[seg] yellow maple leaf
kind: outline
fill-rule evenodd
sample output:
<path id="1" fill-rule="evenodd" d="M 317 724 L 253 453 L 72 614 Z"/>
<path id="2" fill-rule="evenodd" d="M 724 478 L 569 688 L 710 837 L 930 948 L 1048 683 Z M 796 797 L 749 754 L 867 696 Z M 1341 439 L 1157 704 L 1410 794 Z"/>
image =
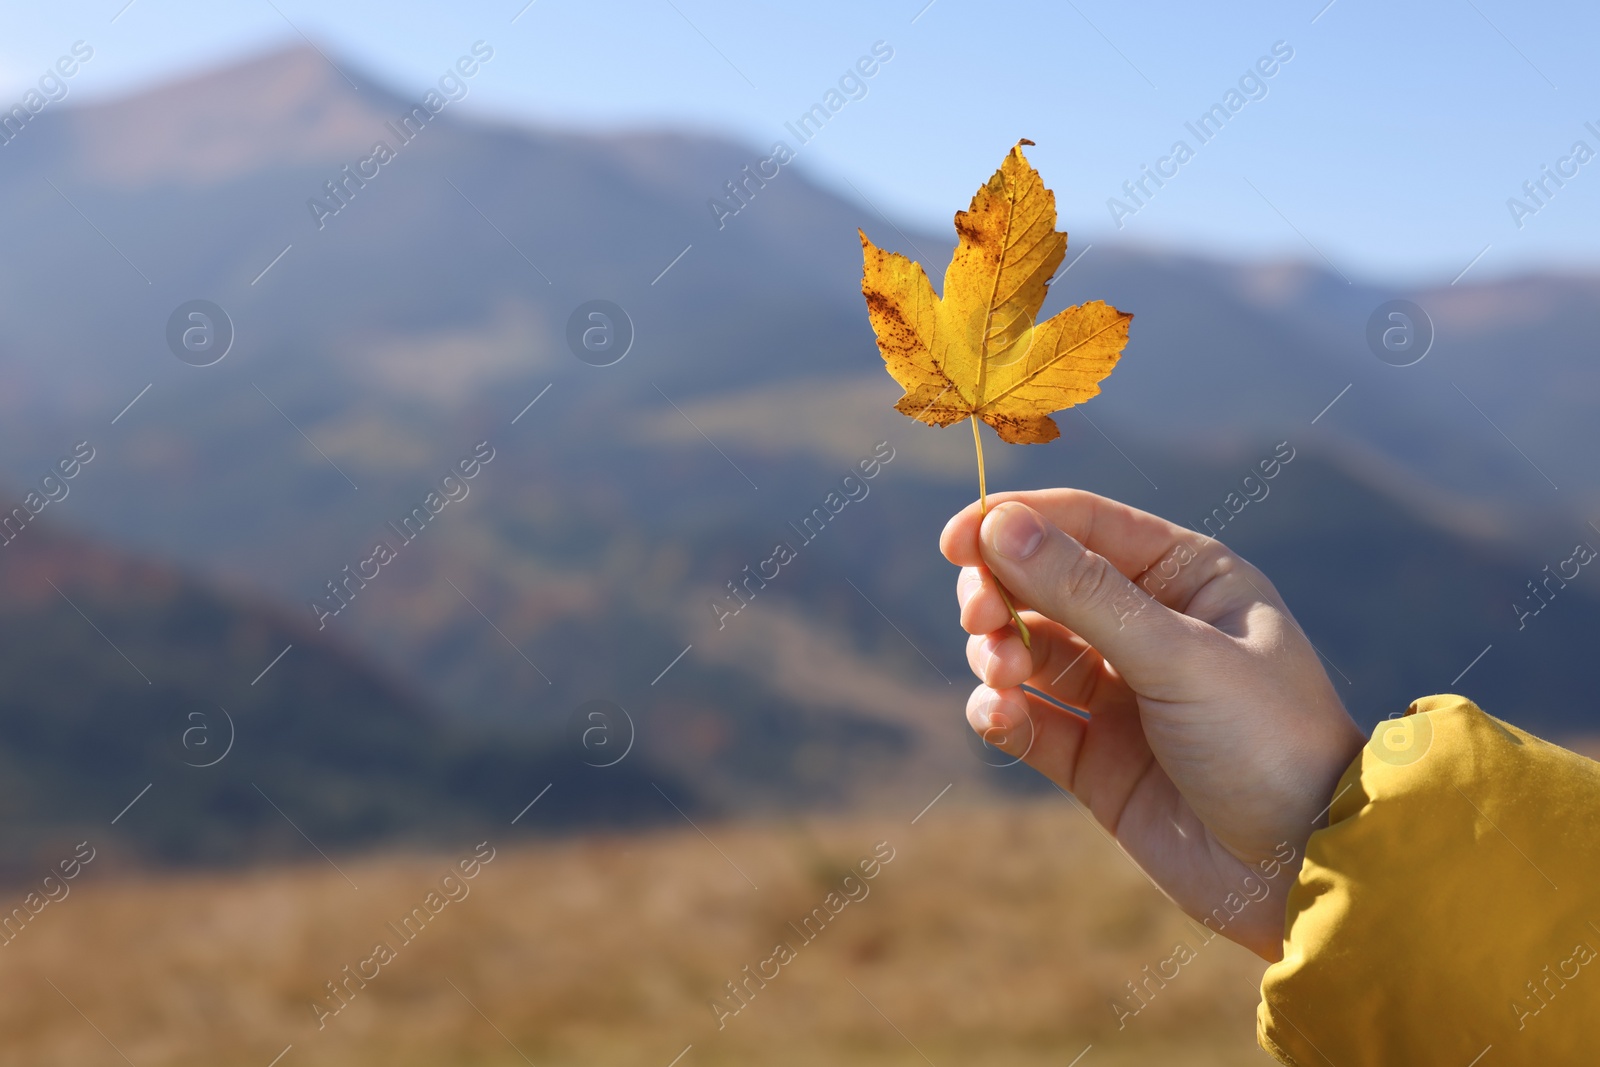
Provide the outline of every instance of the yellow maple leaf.
<path id="1" fill-rule="evenodd" d="M 1020 151 L 1025 139 L 1015 146 L 992 178 L 976 192 L 968 210 L 954 215 L 959 242 L 945 276 L 943 298 L 936 296 L 922 266 L 904 256 L 882 250 L 860 233 L 864 256 L 863 292 L 887 371 L 906 390 L 896 409 L 918 420 L 941 427 L 968 418 L 982 419 L 1010 443 L 1044 443 L 1060 435 L 1051 413 L 1087 400 L 1099 392 L 1098 383 L 1111 373 L 1127 341 L 1131 315 L 1098 300 L 1075 306 L 1035 325 L 1051 277 L 1064 259 L 1068 235 L 1056 230 L 1055 197 Z"/>
<path id="2" fill-rule="evenodd" d="M 881 250 L 859 231 L 864 259 L 862 290 L 887 372 L 905 391 L 895 407 L 902 413 L 938 427 L 970 419 L 978 454 L 981 509 L 987 511 L 979 420 L 983 420 L 1009 443 L 1044 443 L 1060 435 L 1051 413 L 1093 398 L 1125 348 L 1132 316 L 1098 300 L 1071 307 L 1040 324 L 1034 321 L 1046 298 L 1049 280 L 1064 259 L 1068 235 L 1056 230 L 1055 198 L 1020 149 L 1034 142 L 1024 139 L 1016 144 L 991 179 L 975 193 L 968 210 L 954 215 L 959 241 L 945 276 L 943 297 L 936 295 L 922 266 L 902 255 Z M 1025 643 L 1029 642 L 1028 630 L 1011 609 Z"/>

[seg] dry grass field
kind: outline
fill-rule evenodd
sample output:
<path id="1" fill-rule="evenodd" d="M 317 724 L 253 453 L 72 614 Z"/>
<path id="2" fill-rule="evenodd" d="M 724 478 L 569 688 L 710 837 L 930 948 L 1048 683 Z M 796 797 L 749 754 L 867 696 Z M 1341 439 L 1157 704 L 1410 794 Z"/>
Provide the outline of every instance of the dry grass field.
<path id="1" fill-rule="evenodd" d="M 1220 938 L 1208 943 L 1067 800 L 965 807 L 958 787 L 923 815 L 833 817 L 696 829 L 510 846 L 490 841 L 495 856 L 469 880 L 440 881 L 477 843 L 447 854 L 332 857 L 332 862 L 224 875 L 119 875 L 108 862 L 89 864 L 66 899 L 50 905 L 0 952 L 0 1061 L 40 1067 L 200 1067 L 285 1067 L 591 1065 L 847 1064 L 1096 1067 L 1155 1063 L 1201 1067 L 1272 1062 L 1254 1046 L 1253 1011 L 1261 961 Z M 1120 1027 L 1111 1003 L 1144 968 L 1169 956 L 1180 938 L 1199 954 Z M 720 1019 L 711 1004 L 748 966 L 775 978 L 748 982 L 745 1007 Z M 858 865 L 875 851 L 892 857 L 867 881 Z M 395 928 L 417 907 L 416 932 L 406 942 Z M 792 948 L 787 963 L 773 956 L 779 941 Z"/>

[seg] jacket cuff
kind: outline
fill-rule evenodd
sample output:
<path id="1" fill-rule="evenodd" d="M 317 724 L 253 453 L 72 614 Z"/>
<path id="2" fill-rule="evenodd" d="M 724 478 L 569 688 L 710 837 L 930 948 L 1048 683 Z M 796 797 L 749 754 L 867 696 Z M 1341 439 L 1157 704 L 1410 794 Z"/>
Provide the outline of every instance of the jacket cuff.
<path id="1" fill-rule="evenodd" d="M 1600 897 L 1593 888 L 1600 875 L 1600 765 L 1490 717 L 1464 697 L 1438 694 L 1413 702 L 1404 717 L 1381 722 L 1336 787 L 1327 827 L 1311 834 L 1302 869 L 1288 895 L 1283 959 L 1266 970 L 1258 1013 L 1258 1041 L 1279 1062 L 1300 1067 L 1435 1064 L 1578 1063 L 1593 1057 L 1592 1020 L 1600 1016 Z"/>

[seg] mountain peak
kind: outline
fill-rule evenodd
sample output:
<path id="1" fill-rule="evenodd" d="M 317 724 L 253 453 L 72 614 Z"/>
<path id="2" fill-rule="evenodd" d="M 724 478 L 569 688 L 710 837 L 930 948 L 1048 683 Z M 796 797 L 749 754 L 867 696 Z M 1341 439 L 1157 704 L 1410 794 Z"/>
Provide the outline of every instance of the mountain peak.
<path id="1" fill-rule="evenodd" d="M 396 108 L 398 96 L 333 59 L 311 44 L 298 42 L 110 102 L 88 105 L 71 111 L 77 161 L 88 178 L 107 184 L 140 186 L 158 182 L 205 186 L 274 166 L 341 161 L 375 135 Z"/>

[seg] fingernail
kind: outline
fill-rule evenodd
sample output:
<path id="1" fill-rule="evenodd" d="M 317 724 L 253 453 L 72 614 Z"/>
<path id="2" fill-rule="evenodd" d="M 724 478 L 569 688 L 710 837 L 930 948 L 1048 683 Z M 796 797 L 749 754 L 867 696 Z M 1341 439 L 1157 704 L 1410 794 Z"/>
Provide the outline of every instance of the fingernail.
<path id="1" fill-rule="evenodd" d="M 1008 503 L 996 508 L 990 521 L 991 529 L 991 542 L 996 551 L 1014 561 L 1024 561 L 1034 554 L 1042 543 L 1046 532 L 1041 518 L 1024 504 Z"/>
<path id="2" fill-rule="evenodd" d="M 974 596 L 981 586 L 981 578 L 974 574 L 963 577 L 958 586 L 958 604 L 963 610 L 968 601 Z"/>
<path id="3" fill-rule="evenodd" d="M 992 650 L 986 648 L 982 650 L 980 668 L 982 679 L 987 683 L 992 675 L 992 670 L 997 658 Z"/>

